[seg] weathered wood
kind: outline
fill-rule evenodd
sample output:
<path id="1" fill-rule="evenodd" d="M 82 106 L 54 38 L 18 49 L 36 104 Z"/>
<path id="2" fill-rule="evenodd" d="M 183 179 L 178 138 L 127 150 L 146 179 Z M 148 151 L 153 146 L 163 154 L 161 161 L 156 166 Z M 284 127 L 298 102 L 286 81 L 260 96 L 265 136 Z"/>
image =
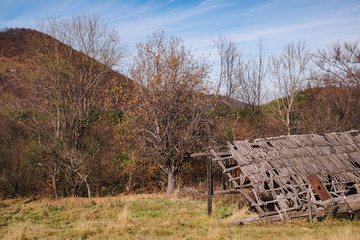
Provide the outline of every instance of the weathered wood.
<path id="1" fill-rule="evenodd" d="M 262 217 L 276 215 L 281 219 L 290 221 L 295 211 L 301 214 L 308 216 L 310 221 L 317 221 L 321 216 L 323 209 L 327 207 L 336 213 L 334 203 L 338 204 L 337 208 L 339 213 L 344 209 L 350 214 L 354 211 L 353 206 L 347 200 L 355 193 L 359 194 L 360 174 L 360 134 L 358 130 L 353 132 L 335 133 L 322 135 L 313 134 L 282 136 L 277 138 L 257 139 L 252 142 L 246 141 L 236 141 L 232 144 L 230 143 L 218 150 L 211 149 L 204 153 L 193 154 L 192 156 L 203 156 L 212 157 L 211 161 L 219 165 L 224 177 L 223 180 L 230 183 L 230 189 L 216 192 L 213 194 L 241 193 L 259 213 Z M 270 204 L 274 206 L 276 211 L 267 209 Z M 315 182 L 310 178 L 311 174 L 316 176 Z M 236 165 L 228 165 L 233 159 Z M 250 190 L 250 194 L 242 190 Z M 345 199 L 341 203 L 340 198 Z M 240 169 L 240 176 L 233 174 L 239 174 Z M 354 191 L 350 192 L 351 187 Z"/>
<path id="2" fill-rule="evenodd" d="M 194 153 L 190 155 L 191 157 L 195 158 L 199 157 L 203 157 L 212 156 L 211 152 L 201 152 L 199 153 Z"/>
<path id="3" fill-rule="evenodd" d="M 339 214 L 344 213 L 348 213 L 348 210 L 344 203 L 344 201 L 342 198 L 338 198 L 334 200 L 339 204 L 335 205 L 328 200 L 327 203 L 327 209 L 318 209 L 317 218 L 322 218 L 327 215 L 329 214 L 333 214 L 333 212 L 337 212 Z M 238 224 L 247 224 L 263 222 L 270 221 L 280 221 L 281 217 L 277 214 L 274 213 L 274 215 L 267 216 L 267 218 L 261 217 L 246 218 L 232 221 L 231 223 Z M 360 211 L 360 194 L 355 194 L 357 195 L 351 195 L 351 197 L 349 196 L 346 200 L 355 213 Z M 290 219 L 301 218 L 309 216 L 309 213 L 303 212 L 292 211 L 287 213 Z"/>
<path id="4" fill-rule="evenodd" d="M 221 170 L 225 170 L 226 168 L 224 164 L 220 161 L 219 160 L 218 165 L 223 169 Z M 213 155 L 215 158 L 219 158 L 219 155 L 212 149 L 210 150 Z M 238 187 L 239 187 L 239 185 L 236 181 L 232 181 L 233 184 L 235 188 Z M 229 178 L 233 178 L 233 176 L 228 172 L 226 172 L 226 176 Z"/>
<path id="5" fill-rule="evenodd" d="M 212 200 L 213 190 L 212 173 L 212 159 L 209 155 L 207 158 L 207 187 L 208 205 L 208 215 L 211 215 L 212 213 Z"/>
<path id="6" fill-rule="evenodd" d="M 213 195 L 229 194 L 239 194 L 241 193 L 237 190 L 236 189 L 232 190 L 228 190 L 214 191 Z"/>
<path id="7" fill-rule="evenodd" d="M 229 181 L 240 180 L 238 179 L 244 178 L 244 177 L 241 173 L 239 177 L 232 178 L 227 180 Z"/>
<path id="8" fill-rule="evenodd" d="M 234 167 L 225 168 L 227 169 L 223 170 L 223 173 L 226 173 L 236 169 L 239 169 L 239 166 L 232 166 Z"/>
<path id="9" fill-rule="evenodd" d="M 261 207 L 257 205 L 256 204 L 256 203 L 244 190 L 240 189 L 237 190 L 240 192 L 253 206 L 254 204 L 254 206 L 258 212 L 259 212 L 260 216 L 266 216 L 266 215 L 263 209 L 261 209 Z"/>
<path id="10" fill-rule="evenodd" d="M 268 215 L 266 220 L 264 217 L 258 217 L 246 218 L 232 221 L 231 223 L 236 224 L 247 224 L 264 222 L 271 221 L 271 222 L 280 221 L 281 219 L 281 218 L 277 213 L 276 215 L 269 216 Z M 308 215 L 308 213 L 300 212 L 293 212 L 290 214 L 289 212 L 289 216 L 291 219 L 307 217 Z M 321 217 L 325 216 L 325 212 L 324 215 Z"/>
<path id="11" fill-rule="evenodd" d="M 233 157 L 231 156 L 227 156 L 229 157 L 215 158 L 211 160 L 215 162 L 218 161 L 223 161 L 231 159 L 233 159 Z"/>

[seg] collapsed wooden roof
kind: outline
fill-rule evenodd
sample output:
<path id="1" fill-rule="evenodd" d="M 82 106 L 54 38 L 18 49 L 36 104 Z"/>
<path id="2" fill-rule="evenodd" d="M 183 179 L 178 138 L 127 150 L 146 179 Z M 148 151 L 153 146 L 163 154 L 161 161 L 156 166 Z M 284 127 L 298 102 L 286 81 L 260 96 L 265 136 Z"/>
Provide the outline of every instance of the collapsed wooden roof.
<path id="1" fill-rule="evenodd" d="M 269 219 L 268 217 L 274 215 L 282 220 L 297 216 L 306 213 L 315 216 L 315 220 L 321 215 L 321 211 L 330 205 L 336 205 L 341 202 L 344 206 L 344 211 L 350 211 L 357 210 L 357 205 L 360 209 L 359 187 L 360 179 L 360 134 L 358 130 L 339 133 L 332 133 L 323 135 L 313 134 L 284 136 L 273 138 L 257 139 L 252 142 L 246 141 L 237 141 L 217 150 L 211 149 L 209 154 L 213 162 L 217 162 L 232 187 L 242 193 L 259 212 L 260 218 Z M 351 207 L 347 202 L 356 203 Z"/>

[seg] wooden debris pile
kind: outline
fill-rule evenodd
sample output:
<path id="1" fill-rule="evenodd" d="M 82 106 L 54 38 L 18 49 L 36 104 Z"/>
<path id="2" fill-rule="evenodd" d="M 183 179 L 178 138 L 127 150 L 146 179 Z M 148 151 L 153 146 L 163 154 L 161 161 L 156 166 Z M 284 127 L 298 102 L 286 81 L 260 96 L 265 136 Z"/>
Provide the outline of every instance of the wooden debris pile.
<path id="1" fill-rule="evenodd" d="M 194 157 L 208 156 L 208 172 L 211 172 L 212 162 L 218 164 L 224 174 L 226 182 L 230 183 L 231 189 L 215 193 L 229 193 L 238 192 L 242 194 L 258 212 L 259 217 L 250 219 L 241 219 L 233 222 L 243 224 L 255 222 L 285 220 L 289 221 L 293 218 L 308 216 L 310 221 L 316 221 L 328 214 L 340 214 L 345 213 L 352 216 L 354 211 L 360 210 L 360 193 L 359 189 L 360 177 L 360 134 L 358 130 L 339 133 L 333 133 L 322 135 L 313 134 L 284 136 L 273 138 L 257 139 L 252 142 L 244 141 L 237 141 L 219 149 L 210 149 L 209 152 L 193 154 Z M 209 215 L 211 211 L 211 195 L 214 194 L 212 187 L 212 177 L 208 173 Z"/>

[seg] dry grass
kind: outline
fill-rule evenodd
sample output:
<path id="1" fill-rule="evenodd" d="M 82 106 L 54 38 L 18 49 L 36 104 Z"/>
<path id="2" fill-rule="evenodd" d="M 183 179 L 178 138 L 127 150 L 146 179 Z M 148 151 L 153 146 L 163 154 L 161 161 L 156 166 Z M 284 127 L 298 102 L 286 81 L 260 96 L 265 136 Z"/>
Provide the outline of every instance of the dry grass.
<path id="1" fill-rule="evenodd" d="M 7 239 L 297 239 L 301 240 L 310 239 L 360 239 L 360 221 L 353 221 L 329 219 L 319 223 L 311 224 L 304 220 L 298 220 L 291 223 L 258 224 L 243 226 L 228 224 L 232 220 L 254 215 L 247 206 L 243 206 L 239 209 L 234 198 L 215 198 L 214 214 L 209 218 L 206 213 L 206 200 L 180 196 L 168 198 L 160 194 L 142 195 L 123 195 L 115 197 L 89 199 L 79 198 L 68 198 L 57 201 L 49 199 L 41 199 L 33 201 L 26 199 L 13 199 L 0 202 L 0 239 Z"/>

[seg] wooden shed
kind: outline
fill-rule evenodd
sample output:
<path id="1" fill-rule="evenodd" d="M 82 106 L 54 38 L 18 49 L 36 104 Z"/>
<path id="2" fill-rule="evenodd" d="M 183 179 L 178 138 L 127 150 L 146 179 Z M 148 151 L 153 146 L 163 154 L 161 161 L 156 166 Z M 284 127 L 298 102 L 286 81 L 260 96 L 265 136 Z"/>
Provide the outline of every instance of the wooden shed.
<path id="1" fill-rule="evenodd" d="M 209 213 L 211 213 L 212 182 L 211 169 L 212 164 L 218 164 L 224 176 L 226 182 L 230 183 L 230 189 L 226 191 L 219 191 L 214 193 L 232 193 L 237 192 L 243 195 L 258 212 L 259 217 L 234 221 L 234 223 L 247 223 L 267 221 L 285 220 L 289 221 L 293 218 L 308 216 L 310 221 L 316 221 L 328 214 L 338 214 L 346 213 L 351 217 L 355 211 L 360 210 L 360 193 L 359 189 L 360 177 L 360 133 L 356 130 L 351 131 L 321 135 L 316 134 L 294 135 L 260 139 L 256 139 L 252 142 L 246 141 L 236 141 L 218 149 L 211 149 L 204 153 L 193 154 L 194 157 L 208 157 L 208 181 Z"/>

